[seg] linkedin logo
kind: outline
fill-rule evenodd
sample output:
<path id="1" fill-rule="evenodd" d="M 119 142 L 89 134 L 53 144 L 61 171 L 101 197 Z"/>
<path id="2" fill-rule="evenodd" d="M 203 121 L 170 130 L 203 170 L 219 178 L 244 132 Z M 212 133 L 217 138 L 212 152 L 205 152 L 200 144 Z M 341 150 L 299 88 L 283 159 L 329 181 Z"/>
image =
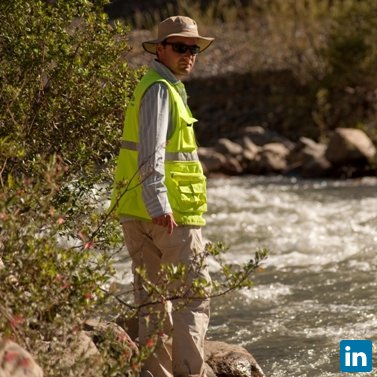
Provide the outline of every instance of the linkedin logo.
<path id="1" fill-rule="evenodd" d="M 340 372 L 372 372 L 372 341 L 368 340 L 342 340 L 340 343 Z"/>

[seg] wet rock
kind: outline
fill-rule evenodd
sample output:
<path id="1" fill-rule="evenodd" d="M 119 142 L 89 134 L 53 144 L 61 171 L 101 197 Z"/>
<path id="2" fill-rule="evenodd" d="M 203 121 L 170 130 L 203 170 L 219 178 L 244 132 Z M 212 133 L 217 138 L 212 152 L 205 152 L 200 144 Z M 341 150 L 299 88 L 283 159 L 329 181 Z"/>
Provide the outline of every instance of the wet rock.
<path id="1" fill-rule="evenodd" d="M 14 342 L 9 340 L 5 340 L 0 338 L 0 377 L 43 377 L 43 372 L 39 365 L 36 363 L 30 353 Z"/>
<path id="2" fill-rule="evenodd" d="M 351 128 L 337 128 L 330 139 L 324 156 L 332 163 L 336 165 L 355 163 L 366 162 L 374 157 L 376 153 L 376 149 L 371 140 L 362 130 Z"/>
<path id="3" fill-rule="evenodd" d="M 265 377 L 264 373 L 252 355 L 244 348 L 240 346 L 217 341 L 206 341 L 205 346 L 205 360 L 212 369 L 216 376 L 221 377 Z"/>

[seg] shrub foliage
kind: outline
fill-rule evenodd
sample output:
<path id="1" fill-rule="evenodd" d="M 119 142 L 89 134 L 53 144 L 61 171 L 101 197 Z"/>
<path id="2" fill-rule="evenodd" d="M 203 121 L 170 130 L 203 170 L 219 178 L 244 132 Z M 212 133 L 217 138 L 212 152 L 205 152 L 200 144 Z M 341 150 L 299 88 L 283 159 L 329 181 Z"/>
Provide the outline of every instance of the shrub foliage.
<path id="1" fill-rule="evenodd" d="M 87 367 L 77 362 L 75 368 L 63 355 L 78 336 L 84 322 L 105 299 L 103 289 L 114 275 L 108 252 L 119 246 L 119 234 L 110 221 L 100 227 L 102 215 L 100 197 L 108 182 L 121 129 L 120 125 L 125 103 L 139 76 L 139 72 L 130 69 L 124 58 L 129 48 L 127 44 L 127 28 L 119 24 L 110 25 L 102 9 L 106 2 L 78 0 L 69 1 L 18 0 L 0 3 L 0 156 L 0 258 L 4 266 L 0 271 L 0 334 L 14 338 L 35 355 L 47 374 L 55 376 L 88 375 Z M 98 371 L 109 371 L 109 357 Z M 113 372 L 104 375 L 116 375 L 117 368 L 110 367 Z M 125 365 L 119 361 L 117 366 L 124 369 Z M 51 349 L 46 352 L 47 343 Z"/>

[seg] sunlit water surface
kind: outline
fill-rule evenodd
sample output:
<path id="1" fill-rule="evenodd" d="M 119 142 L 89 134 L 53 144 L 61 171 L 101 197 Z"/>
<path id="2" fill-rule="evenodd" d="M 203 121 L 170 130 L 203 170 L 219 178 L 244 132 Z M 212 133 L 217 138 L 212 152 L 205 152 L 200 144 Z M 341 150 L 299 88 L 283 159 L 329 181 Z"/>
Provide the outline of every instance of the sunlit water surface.
<path id="1" fill-rule="evenodd" d="M 255 286 L 251 289 L 212 301 L 212 314 L 209 338 L 243 345 L 252 353 L 268 377 L 339 376 L 346 375 L 339 372 L 339 342 L 343 339 L 371 339 L 377 346 L 377 181 L 369 178 L 357 181 L 300 181 L 284 178 L 265 178 L 245 177 L 228 179 L 214 179 L 209 181 L 209 211 L 204 235 L 211 241 L 222 240 L 230 246 L 229 259 L 241 262 L 251 258 L 258 247 L 267 247 L 271 251 L 264 270 L 254 276 Z M 377 376 L 377 368 L 368 375 Z M 352 376 L 366 376 L 364 372 Z"/>
<path id="2" fill-rule="evenodd" d="M 224 241 L 230 248 L 226 257 L 233 263 L 248 261 L 257 248 L 266 247 L 271 251 L 264 265 L 265 270 L 256 274 L 253 279 L 256 284 L 250 290 L 246 290 L 212 300 L 212 313 L 208 338 L 242 345 L 252 353 L 268 377 L 319 377 L 346 376 L 339 371 L 339 342 L 343 339 L 371 339 L 377 347 L 377 180 L 370 178 L 346 181 L 304 181 L 277 177 L 272 178 L 244 177 L 238 178 L 210 179 L 208 183 L 208 204 L 207 225 L 202 232 L 209 241 Z M 120 270 L 129 272 L 118 276 L 124 283 L 131 282 L 129 262 L 120 263 Z M 353 377 L 377 376 L 377 368 L 371 373 L 352 373 Z M 214 274 L 216 264 L 210 264 Z"/>

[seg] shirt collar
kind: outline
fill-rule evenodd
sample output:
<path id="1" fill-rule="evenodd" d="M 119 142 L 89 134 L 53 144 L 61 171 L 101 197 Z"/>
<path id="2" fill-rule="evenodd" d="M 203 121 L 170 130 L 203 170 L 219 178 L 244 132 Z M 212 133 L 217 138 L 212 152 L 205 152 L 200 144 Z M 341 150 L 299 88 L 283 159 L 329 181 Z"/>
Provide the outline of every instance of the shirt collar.
<path id="1" fill-rule="evenodd" d="M 180 82 L 170 70 L 170 69 L 163 64 L 156 60 L 154 60 L 151 64 L 151 68 L 153 69 L 165 79 L 172 83 L 174 85 L 179 83 Z"/>
<path id="2" fill-rule="evenodd" d="M 163 64 L 159 62 L 156 60 L 154 60 L 151 65 L 151 68 L 154 70 L 173 85 L 176 89 L 180 95 L 186 106 L 187 104 L 187 95 L 184 84 L 179 80 L 177 79 L 170 69 Z"/>

